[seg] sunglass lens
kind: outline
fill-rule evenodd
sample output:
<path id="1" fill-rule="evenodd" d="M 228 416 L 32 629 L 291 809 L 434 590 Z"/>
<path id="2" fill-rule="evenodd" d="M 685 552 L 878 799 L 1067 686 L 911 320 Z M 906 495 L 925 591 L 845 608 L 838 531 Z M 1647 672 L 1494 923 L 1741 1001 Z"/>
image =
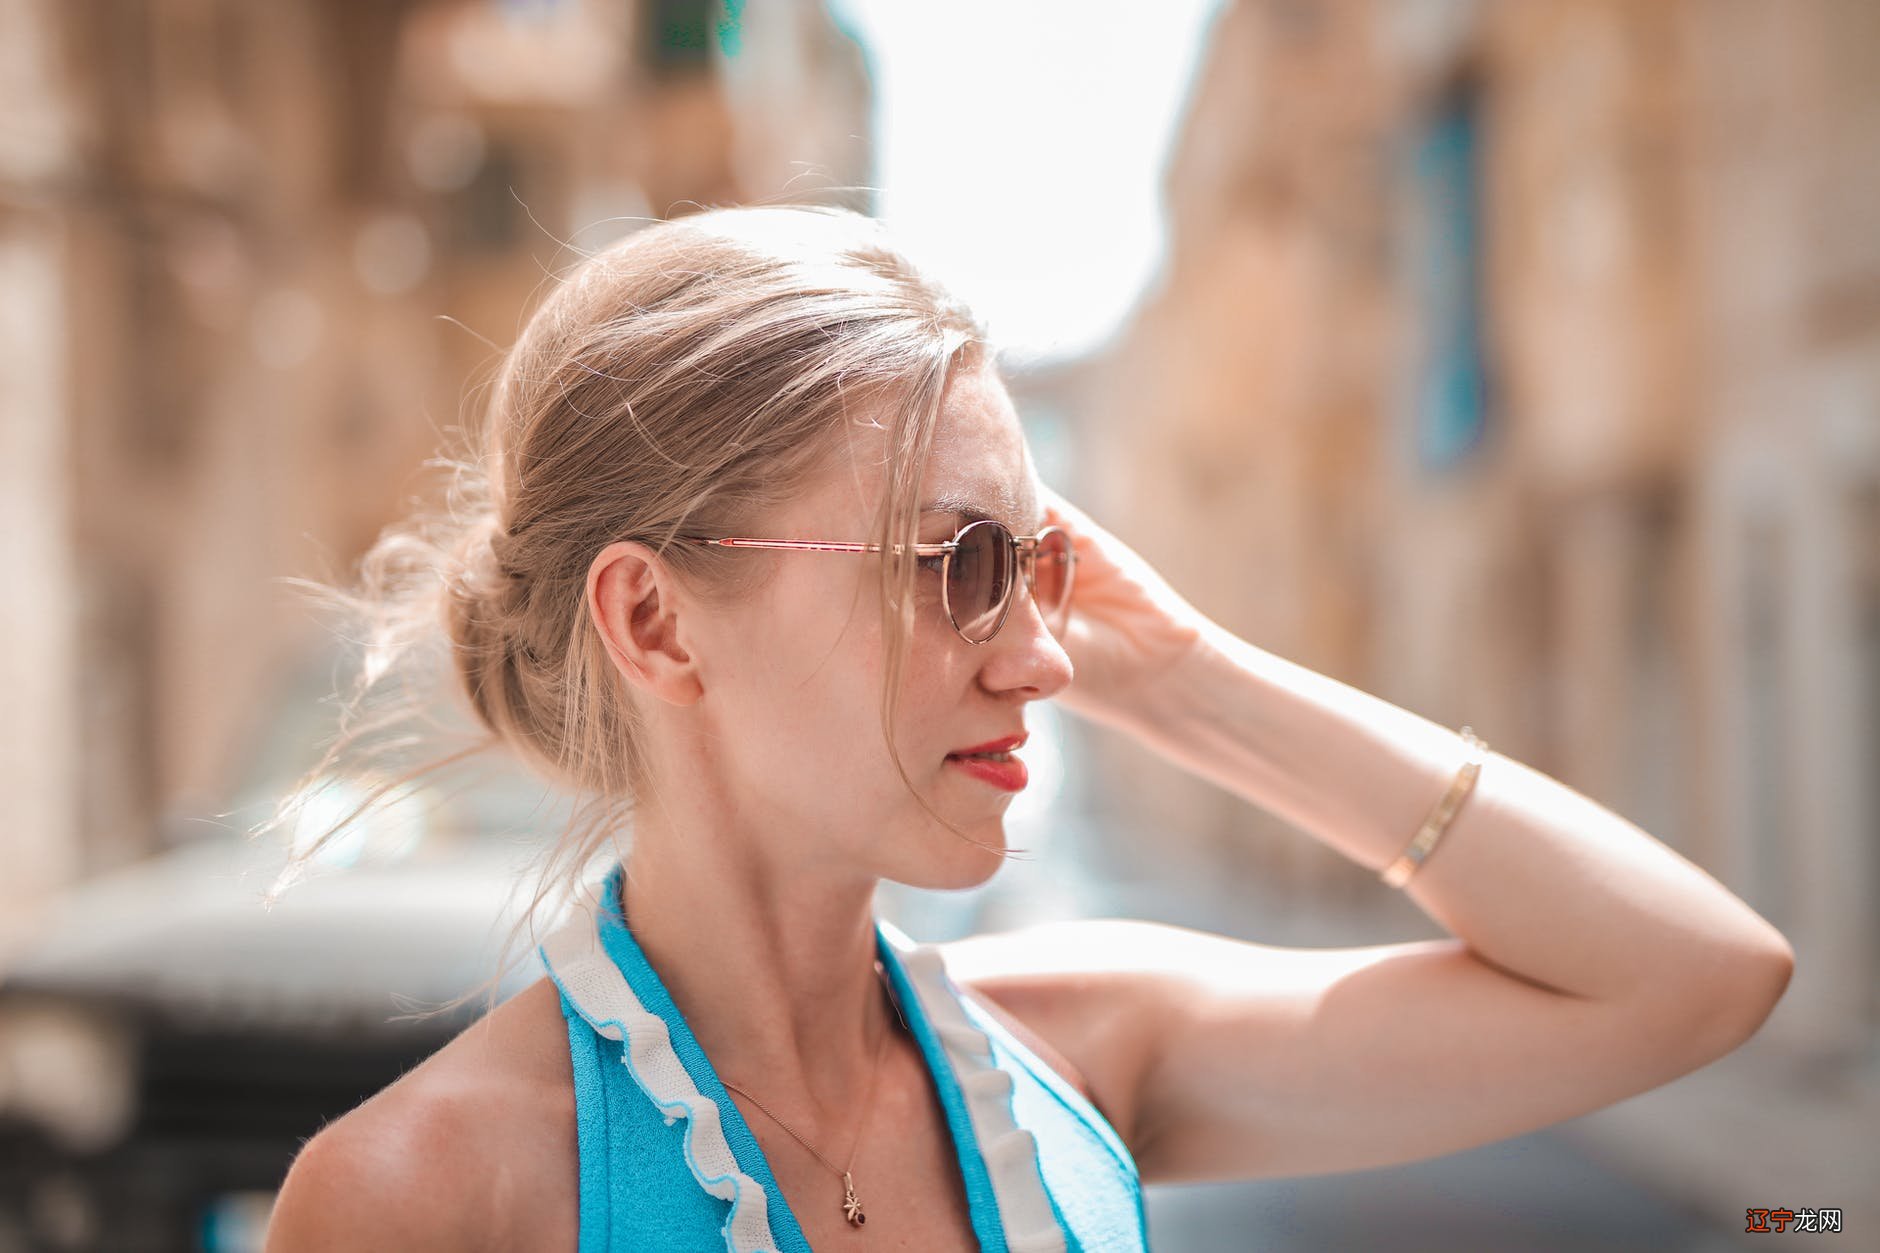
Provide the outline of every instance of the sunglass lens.
<path id="1" fill-rule="evenodd" d="M 1033 593 L 1037 600 L 1041 614 L 1054 631 L 1061 630 L 1067 612 L 1073 559 L 1072 545 L 1068 533 L 1053 529 L 1043 535 L 1036 551 Z"/>
<path id="2" fill-rule="evenodd" d="M 1008 590 L 1014 576 L 1013 548 L 1008 532 L 999 523 L 979 522 L 969 526 L 958 535 L 958 547 L 952 555 L 947 592 L 953 616 L 961 631 L 971 640 L 980 643 L 990 638 L 1001 624 L 1001 616 Z"/>

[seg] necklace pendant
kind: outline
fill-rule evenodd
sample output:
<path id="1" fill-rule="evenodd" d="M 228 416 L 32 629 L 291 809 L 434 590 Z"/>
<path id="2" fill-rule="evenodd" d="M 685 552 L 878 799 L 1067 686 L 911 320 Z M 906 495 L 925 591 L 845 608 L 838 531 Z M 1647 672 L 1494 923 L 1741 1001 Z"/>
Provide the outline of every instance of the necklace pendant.
<path id="1" fill-rule="evenodd" d="M 845 1198 L 843 1204 L 846 1219 L 853 1226 L 865 1225 L 866 1218 L 862 1211 L 862 1205 L 854 1191 L 850 1174 L 844 1171 Z"/>

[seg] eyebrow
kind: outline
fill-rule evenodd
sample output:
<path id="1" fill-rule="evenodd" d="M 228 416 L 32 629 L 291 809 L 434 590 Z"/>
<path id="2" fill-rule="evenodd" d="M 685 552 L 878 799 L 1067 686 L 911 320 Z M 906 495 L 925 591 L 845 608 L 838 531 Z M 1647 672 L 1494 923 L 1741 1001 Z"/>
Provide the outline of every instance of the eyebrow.
<path id="1" fill-rule="evenodd" d="M 942 493 L 920 507 L 922 515 L 945 514 L 959 517 L 964 522 L 996 520 L 1022 532 L 1024 528 L 1014 521 L 1018 511 L 1015 503 L 1006 502 L 1004 512 L 995 512 L 969 498 Z"/>

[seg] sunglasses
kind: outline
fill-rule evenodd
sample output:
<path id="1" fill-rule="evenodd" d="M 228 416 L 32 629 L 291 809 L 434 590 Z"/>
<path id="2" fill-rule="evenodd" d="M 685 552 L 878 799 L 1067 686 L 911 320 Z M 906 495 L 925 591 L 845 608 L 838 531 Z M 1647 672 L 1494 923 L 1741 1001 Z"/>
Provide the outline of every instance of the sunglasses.
<path id="1" fill-rule="evenodd" d="M 970 644 L 984 644 L 996 636 L 1008 614 L 1021 576 L 1052 634 L 1062 636 L 1067 621 L 1076 555 L 1068 532 L 1059 526 L 1047 527 L 1035 537 L 1017 537 L 1003 524 L 993 520 L 978 520 L 965 525 L 950 541 L 912 546 L 921 569 L 932 570 L 936 561 L 942 577 L 942 600 L 955 631 Z M 883 551 L 879 544 L 678 536 L 684 542 L 721 547 L 864 553 Z"/>

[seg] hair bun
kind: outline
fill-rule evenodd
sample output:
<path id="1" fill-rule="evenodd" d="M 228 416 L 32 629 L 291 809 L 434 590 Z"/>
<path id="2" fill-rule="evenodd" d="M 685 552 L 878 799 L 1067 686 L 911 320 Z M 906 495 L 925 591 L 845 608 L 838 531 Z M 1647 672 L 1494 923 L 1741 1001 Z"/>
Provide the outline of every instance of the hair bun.
<path id="1" fill-rule="evenodd" d="M 455 572 L 467 592 L 509 610 L 527 577 L 527 572 L 510 561 L 511 540 L 498 514 L 492 510 L 477 516 L 465 529 L 456 553 L 457 568 Z"/>

